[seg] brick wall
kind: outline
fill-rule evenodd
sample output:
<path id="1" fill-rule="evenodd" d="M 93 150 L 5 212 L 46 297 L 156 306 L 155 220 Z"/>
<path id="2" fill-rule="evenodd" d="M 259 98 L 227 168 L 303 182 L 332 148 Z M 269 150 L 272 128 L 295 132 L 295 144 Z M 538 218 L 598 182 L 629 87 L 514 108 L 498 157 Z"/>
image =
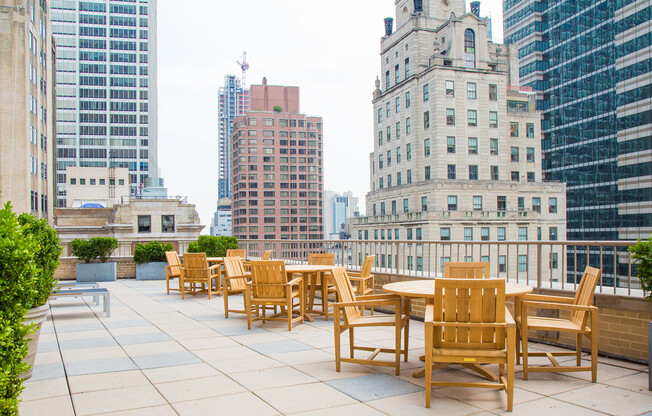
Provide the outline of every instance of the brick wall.
<path id="1" fill-rule="evenodd" d="M 61 280 L 75 280 L 76 276 L 76 264 L 79 262 L 76 257 L 61 257 L 59 267 L 55 273 L 55 278 Z M 135 279 L 136 275 L 136 266 L 133 261 L 133 257 L 112 257 L 111 261 L 117 263 L 117 278 Z"/>
<path id="2" fill-rule="evenodd" d="M 652 321 L 652 302 L 643 299 L 601 294 L 595 294 L 594 304 L 599 308 L 600 327 L 599 332 L 599 349 L 601 354 L 647 363 L 648 357 L 648 322 Z M 553 332 L 537 333 L 531 333 L 529 339 L 540 340 L 564 346 L 575 346 L 575 336 L 571 334 Z M 376 291 L 381 293 L 383 285 L 391 282 L 420 279 L 402 276 L 388 275 L 374 273 Z M 412 303 L 412 315 L 422 319 L 425 311 L 425 300 L 416 298 Z M 574 292 L 545 289 L 535 290 L 536 293 L 562 296 L 573 296 Z M 590 346 L 590 341 L 585 337 L 583 342 L 584 347 Z M 510 309 L 512 308 L 511 302 L 508 302 Z"/>

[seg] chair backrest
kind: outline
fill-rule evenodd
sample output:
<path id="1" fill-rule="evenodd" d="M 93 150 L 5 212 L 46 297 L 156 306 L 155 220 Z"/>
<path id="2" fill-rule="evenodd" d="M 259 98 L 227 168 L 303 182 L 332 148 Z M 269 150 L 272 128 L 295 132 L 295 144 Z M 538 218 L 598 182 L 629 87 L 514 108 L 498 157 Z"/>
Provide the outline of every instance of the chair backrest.
<path id="1" fill-rule="evenodd" d="M 308 262 L 309 265 L 334 265 L 335 259 L 335 253 L 309 253 Z"/>
<path id="2" fill-rule="evenodd" d="M 167 262 L 170 267 L 170 276 L 177 276 L 181 274 L 181 263 L 177 251 L 166 251 L 165 254 Z"/>
<path id="3" fill-rule="evenodd" d="M 227 249 L 225 256 L 226 257 L 240 257 L 243 259 L 247 258 L 246 257 L 246 249 Z"/>
<path id="4" fill-rule="evenodd" d="M 184 278 L 188 279 L 197 278 L 204 278 L 208 277 L 210 272 L 208 268 L 208 265 L 205 253 L 184 253 L 184 262 L 183 266 L 184 274 Z"/>
<path id="5" fill-rule="evenodd" d="M 227 277 L 244 276 L 240 279 L 229 279 L 230 286 L 232 290 L 244 290 L 248 279 L 246 275 L 242 261 L 241 257 L 225 257 L 223 261 L 225 272 Z"/>
<path id="6" fill-rule="evenodd" d="M 593 303 L 594 292 L 601 275 L 601 270 L 593 267 L 587 266 L 577 289 L 574 300 L 574 305 L 589 306 Z M 581 325 L 583 327 L 586 325 L 587 315 L 586 311 L 573 311 L 570 317 L 570 320 Z"/>
<path id="7" fill-rule="evenodd" d="M 366 256 L 360 273 L 360 277 L 367 277 L 371 275 L 371 269 L 375 260 L 375 255 L 368 255 L 370 256 Z"/>
<path id="8" fill-rule="evenodd" d="M 490 278 L 489 271 L 489 262 L 445 262 L 444 278 L 462 279 L 466 278 L 471 279 L 475 279 Z"/>
<path id="9" fill-rule="evenodd" d="M 344 267 L 339 267 L 332 269 L 339 301 L 344 303 L 356 301 L 356 296 L 353 287 Z M 344 307 L 344 318 L 347 325 L 349 324 L 361 316 L 360 308 L 351 306 L 352 307 Z"/>
<path id="10" fill-rule="evenodd" d="M 435 326 L 434 339 L 434 346 L 441 348 L 470 349 L 505 349 L 505 328 L 493 325 L 497 323 L 505 323 L 505 279 L 436 279 L 435 290 L 434 321 L 449 322 L 474 323 L 473 327 L 447 327 Z M 482 323 L 490 324 L 483 327 Z"/>
<path id="11" fill-rule="evenodd" d="M 272 250 L 265 250 L 263 254 L 261 259 L 264 260 L 270 260 L 271 258 Z"/>
<path id="12" fill-rule="evenodd" d="M 280 299 L 285 298 L 285 284 L 288 281 L 285 269 L 285 263 L 281 260 L 270 260 L 268 261 L 251 261 L 250 265 L 252 293 L 252 298 L 276 298 Z"/>

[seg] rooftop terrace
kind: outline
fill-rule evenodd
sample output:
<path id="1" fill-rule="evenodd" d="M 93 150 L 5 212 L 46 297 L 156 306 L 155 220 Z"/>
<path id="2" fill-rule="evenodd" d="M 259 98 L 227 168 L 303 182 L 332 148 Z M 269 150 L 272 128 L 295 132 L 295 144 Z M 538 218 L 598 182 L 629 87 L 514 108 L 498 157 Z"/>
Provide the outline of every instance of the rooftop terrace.
<path id="1" fill-rule="evenodd" d="M 21 415 L 163 415 L 248 414 L 265 415 L 291 414 L 314 415 L 492 415 L 505 413 L 505 394 L 498 390 L 443 387 L 434 389 L 432 409 L 424 408 L 424 378 L 412 378 L 412 370 L 422 365 L 418 358 L 424 347 L 423 324 L 413 319 L 410 323 L 410 355 L 408 363 L 402 362 L 400 377 L 394 377 L 393 369 L 342 363 L 342 373 L 335 372 L 332 322 L 318 318 L 313 322 L 296 325 L 290 333 L 285 322 L 272 322 L 247 330 L 245 316 L 235 313 L 224 319 L 222 298 L 216 297 L 209 301 L 205 295 L 189 296 L 183 302 L 178 294 L 165 295 L 165 281 L 121 280 L 103 284 L 112 294 L 111 318 L 106 318 L 101 307 L 81 299 L 63 299 L 50 302 L 50 314 L 43 327 L 33 375 L 22 394 Z M 652 415 L 652 392 L 648 390 L 648 367 L 601 357 L 598 372 L 598 384 L 591 383 L 588 372 L 559 374 L 532 373 L 529 381 L 522 381 L 520 366 L 516 367 L 514 415 Z M 392 328 L 356 332 L 359 339 L 392 344 Z M 474 377 L 457 367 L 436 370 L 439 377 L 460 381 Z M 242 296 L 232 296 L 229 302 L 241 307 Z M 541 351 L 549 347 L 535 344 Z"/>

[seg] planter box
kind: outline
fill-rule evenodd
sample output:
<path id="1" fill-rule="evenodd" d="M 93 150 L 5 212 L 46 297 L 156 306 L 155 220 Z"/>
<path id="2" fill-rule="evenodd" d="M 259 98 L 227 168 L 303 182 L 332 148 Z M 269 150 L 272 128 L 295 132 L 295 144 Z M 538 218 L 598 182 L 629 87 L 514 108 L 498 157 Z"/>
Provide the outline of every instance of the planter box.
<path id="1" fill-rule="evenodd" d="M 165 280 L 165 269 L 167 265 L 167 262 L 150 262 L 148 263 L 136 264 L 136 280 Z"/>
<path id="2" fill-rule="evenodd" d="M 23 325 L 35 325 L 34 332 L 33 332 L 25 337 L 28 341 L 28 353 L 22 361 L 26 363 L 30 366 L 26 372 L 19 375 L 20 378 L 29 379 L 32 375 L 33 368 L 37 352 L 40 333 L 42 323 L 46 320 L 48 311 L 49 309 L 47 304 L 35 308 L 29 309 L 23 321 Z"/>
<path id="3" fill-rule="evenodd" d="M 117 263 L 113 262 L 109 262 L 105 263 L 76 263 L 76 280 L 80 282 L 116 281 L 117 277 Z"/>

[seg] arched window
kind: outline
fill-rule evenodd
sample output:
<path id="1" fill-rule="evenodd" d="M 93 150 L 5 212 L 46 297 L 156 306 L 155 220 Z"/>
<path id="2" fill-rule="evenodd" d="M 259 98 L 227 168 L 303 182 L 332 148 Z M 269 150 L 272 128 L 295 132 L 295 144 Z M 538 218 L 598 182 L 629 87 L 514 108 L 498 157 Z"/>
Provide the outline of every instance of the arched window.
<path id="1" fill-rule="evenodd" d="M 465 67 L 470 68 L 475 68 L 475 35 L 472 29 L 466 29 L 464 35 L 464 40 L 465 62 Z"/>

